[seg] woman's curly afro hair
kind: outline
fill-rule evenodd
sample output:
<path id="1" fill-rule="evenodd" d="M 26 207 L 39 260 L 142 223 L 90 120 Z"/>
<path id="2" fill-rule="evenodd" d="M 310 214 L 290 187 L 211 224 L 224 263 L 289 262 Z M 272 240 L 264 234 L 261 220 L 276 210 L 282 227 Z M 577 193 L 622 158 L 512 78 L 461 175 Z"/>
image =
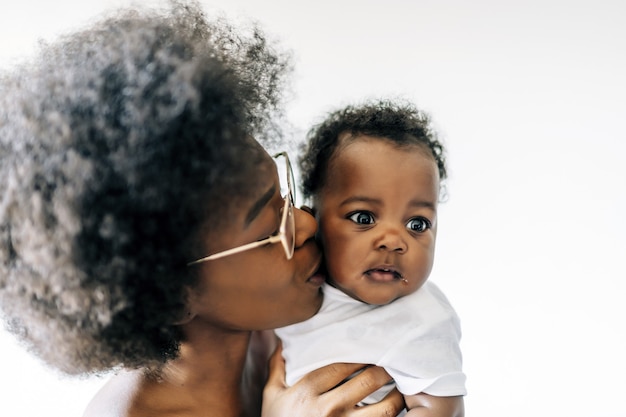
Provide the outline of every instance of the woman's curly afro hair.
<path id="1" fill-rule="evenodd" d="M 405 146 L 416 145 L 424 147 L 429 150 L 438 167 L 439 175 L 441 180 L 445 179 L 447 174 L 443 144 L 439 140 L 432 128 L 429 116 L 408 102 L 395 102 L 388 100 L 378 100 L 359 105 L 350 105 L 332 112 L 320 123 L 312 128 L 307 135 L 307 141 L 304 145 L 303 155 L 299 159 L 302 182 L 303 193 L 306 198 L 314 197 L 325 183 L 329 164 L 341 145 L 340 137 L 346 133 L 350 134 L 348 140 L 353 140 L 360 135 L 374 136 L 383 138 L 399 146 Z"/>
<path id="2" fill-rule="evenodd" d="M 284 76 L 290 72 L 290 55 L 276 51 L 255 24 L 246 32 L 221 19 L 208 19 L 198 4 L 175 1 L 165 10 L 119 10 L 84 28 L 43 46 L 31 61 L 0 73 L 0 303 L 6 323 L 28 346 L 49 364 L 69 374 L 93 373 L 118 368 L 156 367 L 177 355 L 182 335 L 173 324 L 180 317 L 185 305 L 185 288 L 196 284 L 186 262 L 203 255 L 199 235 L 217 222 L 227 205 L 249 191 L 249 175 L 261 154 L 258 146 L 251 146 L 251 138 L 277 133 Z"/>

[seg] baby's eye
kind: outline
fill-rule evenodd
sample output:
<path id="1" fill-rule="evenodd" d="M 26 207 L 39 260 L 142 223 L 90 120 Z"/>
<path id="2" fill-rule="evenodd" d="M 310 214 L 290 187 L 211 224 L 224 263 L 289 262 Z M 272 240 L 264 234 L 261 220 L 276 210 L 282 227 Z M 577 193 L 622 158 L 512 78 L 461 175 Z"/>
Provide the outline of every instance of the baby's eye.
<path id="1" fill-rule="evenodd" d="M 425 218 L 421 217 L 416 217 L 418 218 L 411 218 L 407 224 L 407 228 L 412 231 L 420 233 L 425 231 L 432 227 L 430 221 Z"/>
<path id="2" fill-rule="evenodd" d="M 372 214 L 367 212 L 359 211 L 348 216 L 348 220 L 349 219 L 354 222 L 361 225 L 369 225 L 374 223 L 374 218 Z"/>

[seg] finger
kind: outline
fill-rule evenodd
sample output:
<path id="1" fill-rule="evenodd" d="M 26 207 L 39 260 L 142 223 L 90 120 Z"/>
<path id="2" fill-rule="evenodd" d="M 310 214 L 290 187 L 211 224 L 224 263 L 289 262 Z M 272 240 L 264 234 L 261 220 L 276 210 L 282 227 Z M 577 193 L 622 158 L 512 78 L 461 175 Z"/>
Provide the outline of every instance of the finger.
<path id="1" fill-rule="evenodd" d="M 265 386 L 265 390 L 278 389 L 282 389 L 286 388 L 285 375 L 286 375 L 284 358 L 282 356 L 282 343 L 279 339 L 275 350 L 271 356 L 269 360 L 269 372 L 268 379 Z"/>
<path id="2" fill-rule="evenodd" d="M 296 384 L 307 385 L 313 390 L 313 393 L 319 395 L 333 389 L 351 375 L 359 370 L 364 368 L 363 364 L 334 363 L 315 370 L 302 377 Z"/>
<path id="3" fill-rule="evenodd" d="M 363 399 L 391 381 L 391 378 L 384 368 L 373 366 L 371 366 L 366 368 L 357 375 L 347 381 L 342 385 L 333 390 L 333 394 L 339 395 L 347 400 L 356 404 Z"/>
<path id="4" fill-rule="evenodd" d="M 406 407 L 403 395 L 395 388 L 379 402 L 357 408 L 352 414 L 356 417 L 362 417 L 397 416 L 400 412 L 406 408 Z"/>
<path id="5" fill-rule="evenodd" d="M 312 208 L 306 205 L 303 205 L 299 208 L 302 210 L 306 212 L 314 217 L 315 217 L 315 210 Z"/>

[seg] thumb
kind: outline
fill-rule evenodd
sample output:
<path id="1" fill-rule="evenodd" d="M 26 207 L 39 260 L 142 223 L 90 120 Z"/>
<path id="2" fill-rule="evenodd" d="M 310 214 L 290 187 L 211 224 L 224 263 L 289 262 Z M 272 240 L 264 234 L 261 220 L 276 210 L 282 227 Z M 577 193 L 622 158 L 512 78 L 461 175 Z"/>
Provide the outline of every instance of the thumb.
<path id="1" fill-rule="evenodd" d="M 286 377 L 285 362 L 282 356 L 282 342 L 278 340 L 277 346 L 269 360 L 269 373 L 267 382 L 264 390 L 266 395 L 272 392 L 280 391 L 287 388 L 285 380 Z"/>
<path id="2" fill-rule="evenodd" d="M 306 212 L 314 217 L 315 217 L 316 213 L 316 211 L 315 209 L 310 207 L 306 205 L 302 205 L 300 208 L 301 210 Z"/>

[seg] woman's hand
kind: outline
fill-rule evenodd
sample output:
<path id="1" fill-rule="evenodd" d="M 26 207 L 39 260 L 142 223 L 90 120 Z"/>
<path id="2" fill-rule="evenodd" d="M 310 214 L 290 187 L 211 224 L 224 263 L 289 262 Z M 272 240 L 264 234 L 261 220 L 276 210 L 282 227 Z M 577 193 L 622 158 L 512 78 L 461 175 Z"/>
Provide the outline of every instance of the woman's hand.
<path id="1" fill-rule="evenodd" d="M 390 377 L 383 368 L 369 366 L 352 379 L 338 386 L 342 381 L 355 372 L 365 367 L 361 364 L 332 364 L 311 372 L 291 387 L 285 386 L 285 363 L 282 357 L 282 348 L 280 344 L 270 359 L 269 377 L 263 395 L 262 417 L 342 417 L 346 416 L 361 417 L 380 416 L 389 417 L 396 416 L 405 406 L 402 395 L 395 389 L 384 399 L 378 403 L 360 407 L 355 405 L 368 395 L 375 391 L 389 381 Z"/>

